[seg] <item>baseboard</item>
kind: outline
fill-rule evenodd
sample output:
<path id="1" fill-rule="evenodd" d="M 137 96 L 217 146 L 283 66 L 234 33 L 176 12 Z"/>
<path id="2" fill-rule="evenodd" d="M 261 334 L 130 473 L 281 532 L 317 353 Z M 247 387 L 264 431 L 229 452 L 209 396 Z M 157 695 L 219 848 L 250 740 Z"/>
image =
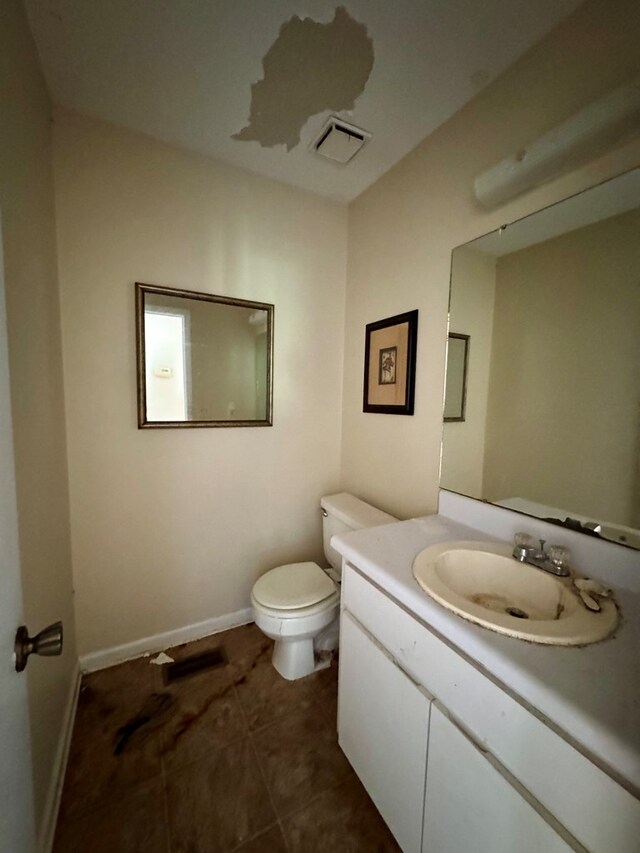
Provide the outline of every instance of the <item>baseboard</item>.
<path id="1" fill-rule="evenodd" d="M 51 853 L 53 846 L 58 814 L 61 798 L 76 712 L 81 681 L 81 673 L 78 663 L 74 671 L 66 705 L 53 768 L 38 841 L 38 850 L 42 853 Z"/>
<path id="2" fill-rule="evenodd" d="M 251 608 L 246 608 L 235 612 L 169 631 L 124 644 L 81 656 L 80 661 L 81 672 L 92 672 L 148 654 L 160 652 L 170 647 L 194 640 L 251 622 L 253 618 Z"/>

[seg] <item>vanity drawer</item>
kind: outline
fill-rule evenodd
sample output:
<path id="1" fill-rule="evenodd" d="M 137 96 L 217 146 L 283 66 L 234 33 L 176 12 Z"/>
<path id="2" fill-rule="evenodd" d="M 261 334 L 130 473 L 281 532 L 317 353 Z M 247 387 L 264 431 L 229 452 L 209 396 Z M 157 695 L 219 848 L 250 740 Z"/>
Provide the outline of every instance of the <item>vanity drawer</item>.
<path id="1" fill-rule="evenodd" d="M 468 660 L 366 579 L 351 564 L 345 564 L 343 573 L 342 604 L 382 645 L 405 671 L 442 703 L 480 748 L 493 754 L 504 766 L 581 844 L 593 851 L 635 853 L 640 832 L 640 802 L 522 704 Z"/>

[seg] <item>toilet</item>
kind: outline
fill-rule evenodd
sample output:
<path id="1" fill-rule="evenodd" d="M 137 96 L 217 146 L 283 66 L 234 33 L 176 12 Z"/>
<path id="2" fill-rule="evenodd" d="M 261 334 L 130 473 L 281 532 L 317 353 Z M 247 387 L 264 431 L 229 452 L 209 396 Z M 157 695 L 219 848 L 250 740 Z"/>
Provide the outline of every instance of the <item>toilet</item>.
<path id="1" fill-rule="evenodd" d="M 333 651 L 338 645 L 341 563 L 341 557 L 331 546 L 330 541 L 334 535 L 395 522 L 397 519 L 347 493 L 324 496 L 320 502 L 323 519 L 324 552 L 331 568 L 324 569 L 314 562 L 304 562 L 282 565 L 270 570 L 256 581 L 251 596 L 254 621 L 265 635 L 275 640 L 272 661 L 276 670 L 287 680 L 295 680 L 308 675 L 316 669 L 315 651 Z"/>

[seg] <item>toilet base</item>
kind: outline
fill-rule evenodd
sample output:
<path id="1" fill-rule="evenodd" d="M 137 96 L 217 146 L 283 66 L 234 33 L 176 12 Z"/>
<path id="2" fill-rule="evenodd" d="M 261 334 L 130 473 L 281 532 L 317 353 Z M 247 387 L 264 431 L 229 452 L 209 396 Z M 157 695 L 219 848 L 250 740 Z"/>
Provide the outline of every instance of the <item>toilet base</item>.
<path id="1" fill-rule="evenodd" d="M 274 667 L 282 677 L 288 680 L 295 680 L 311 674 L 315 669 L 314 643 L 312 638 L 296 639 L 276 640 L 272 656 L 272 662 Z"/>

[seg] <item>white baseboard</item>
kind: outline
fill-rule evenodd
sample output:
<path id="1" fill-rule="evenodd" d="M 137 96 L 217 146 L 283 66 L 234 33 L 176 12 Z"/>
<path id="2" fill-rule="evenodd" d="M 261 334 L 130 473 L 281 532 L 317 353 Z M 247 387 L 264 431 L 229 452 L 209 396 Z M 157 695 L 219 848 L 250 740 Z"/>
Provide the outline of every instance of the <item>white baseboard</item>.
<path id="1" fill-rule="evenodd" d="M 156 653 L 177 645 L 204 637 L 231 628 L 250 623 L 253 619 L 251 608 L 247 608 L 197 623 L 96 652 L 81 656 L 80 661 L 81 672 L 92 672 L 148 654 Z"/>
<path id="2" fill-rule="evenodd" d="M 76 712 L 81 681 L 80 666 L 76 664 L 69 691 L 57 748 L 38 841 L 38 850 L 42 853 L 48 853 L 52 850 L 68 758 Z"/>

